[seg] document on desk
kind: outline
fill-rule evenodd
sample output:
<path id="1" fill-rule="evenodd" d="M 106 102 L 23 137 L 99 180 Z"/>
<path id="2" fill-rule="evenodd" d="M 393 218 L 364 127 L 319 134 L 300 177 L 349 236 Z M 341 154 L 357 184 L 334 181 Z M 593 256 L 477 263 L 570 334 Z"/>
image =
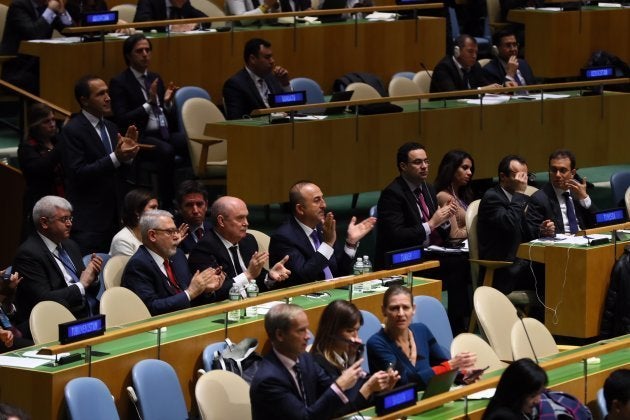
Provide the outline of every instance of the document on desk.
<path id="1" fill-rule="evenodd" d="M 365 17 L 365 19 L 372 21 L 392 21 L 396 19 L 397 14 L 395 13 L 373 12 Z"/>
<path id="2" fill-rule="evenodd" d="M 504 103 L 510 101 L 510 96 L 506 95 L 484 94 L 483 98 L 475 99 L 459 99 L 458 101 L 473 105 L 481 105 L 483 102 L 483 105 L 491 105 Z"/>
<path id="3" fill-rule="evenodd" d="M 58 37 L 60 38 L 44 39 L 38 39 L 30 40 L 29 42 L 41 43 L 58 44 L 63 44 L 80 43 L 81 41 L 81 37 Z"/>
<path id="4" fill-rule="evenodd" d="M 534 240 L 529 243 L 533 244 L 552 245 L 559 243 L 563 245 L 588 246 L 593 240 L 604 239 L 611 240 L 611 234 L 592 234 L 584 236 L 572 236 L 559 234 L 552 238 L 543 238 Z"/>
<path id="5" fill-rule="evenodd" d="M 10 356 L 0 355 L 0 366 L 14 367 L 23 368 L 34 368 L 45 364 L 50 362 L 50 360 L 21 357 Z"/>

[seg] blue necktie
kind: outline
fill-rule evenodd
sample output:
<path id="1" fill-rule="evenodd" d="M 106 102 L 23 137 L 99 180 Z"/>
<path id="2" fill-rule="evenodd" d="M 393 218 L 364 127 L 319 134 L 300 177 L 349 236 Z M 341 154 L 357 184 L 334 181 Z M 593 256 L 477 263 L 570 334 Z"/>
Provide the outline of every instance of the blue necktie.
<path id="1" fill-rule="evenodd" d="M 579 229 L 573 201 L 569 192 L 565 191 L 562 195 L 564 196 L 566 205 L 567 212 L 567 216 L 569 223 L 570 234 L 576 234 Z"/>
<path id="2" fill-rule="evenodd" d="M 79 280 L 75 266 L 69 257 L 69 256 L 65 250 L 61 245 L 57 245 L 57 251 L 59 259 L 62 263 L 65 268 L 67 273 L 71 276 L 71 283 L 75 283 L 79 282 Z"/>
<path id="3" fill-rule="evenodd" d="M 97 124 L 102 142 L 105 148 L 107 154 L 111 154 L 113 150 L 112 149 L 110 140 L 104 123 L 102 119 Z"/>
<path id="4" fill-rule="evenodd" d="M 315 246 L 315 250 L 317 251 L 317 250 L 321 244 L 317 230 L 313 230 L 310 236 L 311 236 Z M 334 278 L 330 269 L 328 265 L 323 269 L 324 275 L 324 277 L 326 280 Z"/>

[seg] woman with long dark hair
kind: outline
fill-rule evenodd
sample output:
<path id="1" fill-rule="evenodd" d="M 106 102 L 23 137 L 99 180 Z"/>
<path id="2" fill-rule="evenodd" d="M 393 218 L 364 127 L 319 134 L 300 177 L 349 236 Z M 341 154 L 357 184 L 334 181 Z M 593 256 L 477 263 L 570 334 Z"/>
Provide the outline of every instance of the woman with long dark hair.
<path id="1" fill-rule="evenodd" d="M 339 377 L 343 371 L 360 359 L 364 347 L 358 335 L 359 328 L 363 323 L 362 314 L 353 303 L 343 300 L 334 300 L 323 311 L 313 345 L 310 350 L 316 362 L 333 378 Z M 358 381 L 354 388 L 348 391 L 350 400 L 359 401 L 356 405 L 348 408 L 351 412 L 369 405 L 369 401 L 372 394 L 379 391 L 392 388 L 399 378 L 397 372 L 393 371 L 388 372 L 379 371 Z M 353 398 L 357 392 L 363 397 L 357 400 Z M 340 415 L 345 413 L 336 413 Z"/>
<path id="2" fill-rule="evenodd" d="M 158 209 L 158 203 L 156 195 L 150 191 L 143 189 L 135 189 L 128 192 L 124 198 L 122 219 L 123 223 L 123 228 L 113 237 L 109 253 L 111 256 L 120 255 L 132 256 L 142 244 L 142 240 L 139 228 L 139 222 L 140 218 L 145 211 Z"/>

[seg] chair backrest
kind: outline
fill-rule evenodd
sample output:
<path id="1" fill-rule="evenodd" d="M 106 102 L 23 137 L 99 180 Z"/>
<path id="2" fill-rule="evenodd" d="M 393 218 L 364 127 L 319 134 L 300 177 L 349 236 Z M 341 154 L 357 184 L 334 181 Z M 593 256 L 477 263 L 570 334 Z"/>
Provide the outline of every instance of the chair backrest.
<path id="1" fill-rule="evenodd" d="M 355 82 L 348 85 L 345 90 L 354 92 L 351 100 L 374 99 L 378 99 L 382 97 L 377 90 L 373 87 L 366 83 L 359 82 Z"/>
<path id="2" fill-rule="evenodd" d="M 59 340 L 58 329 L 59 324 L 76 320 L 75 316 L 64 306 L 54 301 L 42 301 L 35 305 L 31 312 L 29 319 L 29 324 L 34 343 L 39 344 L 47 343 Z"/>
<path id="3" fill-rule="evenodd" d="M 133 22 L 135 17 L 136 9 L 137 8 L 136 4 L 119 4 L 111 8 L 112 11 L 118 11 L 118 16 L 120 20 L 123 20 L 129 23 Z"/>
<path id="4" fill-rule="evenodd" d="M 103 293 L 105 289 L 104 278 L 104 268 L 111 257 L 110 254 L 104 253 L 96 253 L 97 256 L 101 257 L 102 261 L 101 271 L 98 277 L 100 283 L 99 287 L 99 291 L 97 295 L 97 300 L 101 301 L 100 300 Z M 92 254 L 88 254 L 83 257 L 83 263 L 86 268 L 92 257 Z"/>
<path id="5" fill-rule="evenodd" d="M 526 189 L 523 194 L 529 196 L 533 195 L 537 190 L 538 192 L 538 188 L 535 187 L 527 184 Z"/>
<path id="6" fill-rule="evenodd" d="M 189 99 L 194 98 L 203 98 L 208 100 L 212 100 L 210 94 L 204 89 L 200 87 L 196 86 L 183 86 L 178 89 L 175 93 L 174 98 L 174 106 L 175 104 L 179 128 L 179 132 L 185 134 L 185 131 L 182 116 L 183 106 L 185 102 Z"/>
<path id="7" fill-rule="evenodd" d="M 629 186 L 625 193 L 625 202 L 627 213 L 629 216 L 630 214 L 630 188 Z"/>
<path id="8" fill-rule="evenodd" d="M 490 25 L 495 25 L 498 23 L 502 23 L 503 21 L 501 17 L 501 13 L 500 0 L 486 0 L 486 4 L 488 16 L 487 17 Z"/>
<path id="9" fill-rule="evenodd" d="M 492 59 L 486 58 L 482 58 L 484 59 L 479 59 L 478 62 L 481 67 L 483 67 L 488 64 L 491 60 Z"/>
<path id="10" fill-rule="evenodd" d="M 201 11 L 209 17 L 221 17 L 226 15 L 225 12 L 211 1 L 209 0 L 191 0 L 191 5 L 195 8 Z M 212 27 L 217 27 L 224 26 L 227 24 L 221 20 L 216 22 L 212 22 Z"/>
<path id="11" fill-rule="evenodd" d="M 71 420 L 115 420 L 120 419 L 111 393 L 105 384 L 99 379 L 91 377 L 81 377 L 70 380 L 66 385 L 64 392 L 69 416 Z"/>
<path id="12" fill-rule="evenodd" d="M 299 77 L 290 80 L 290 84 L 293 91 L 306 91 L 306 98 L 308 104 L 318 103 L 322 103 L 326 102 L 324 96 L 323 92 L 321 88 L 317 82 L 309 78 Z"/>
<path id="13" fill-rule="evenodd" d="M 482 329 L 490 344 L 499 358 L 506 361 L 513 360 L 511 341 L 511 333 L 513 325 L 518 321 L 516 308 L 504 294 L 492 287 L 480 286 L 475 290 L 473 299 L 475 311 Z"/>
<path id="14" fill-rule="evenodd" d="M 433 72 L 432 70 L 421 70 L 414 75 L 413 80 L 419 87 L 421 93 L 430 93 L 430 87 L 431 79 Z"/>
<path id="15" fill-rule="evenodd" d="M 453 339 L 450 350 L 452 355 L 455 355 L 464 351 L 474 352 L 477 357 L 475 368 L 479 369 L 489 366 L 487 373 L 488 372 L 503 369 L 508 365 L 501 361 L 490 345 L 480 337 L 474 334 L 468 333 L 461 333 Z"/>
<path id="16" fill-rule="evenodd" d="M 624 196 L 626 191 L 630 186 L 630 171 L 620 171 L 622 172 L 617 172 L 611 175 L 610 180 L 611 189 L 613 202 L 613 206 L 618 206 L 622 204 L 624 200 Z"/>
<path id="17" fill-rule="evenodd" d="M 426 325 L 439 343 L 447 353 L 450 353 L 450 349 L 453 338 L 452 332 L 447 313 L 441 302 L 436 298 L 429 296 L 414 296 L 414 303 L 416 307 L 412 322 L 416 323 L 420 322 Z"/>
<path id="18" fill-rule="evenodd" d="M 215 370 L 205 373 L 197 382 L 195 388 L 195 395 L 201 416 L 203 420 L 239 419 L 248 420 L 252 418 L 251 413 L 251 404 L 249 394 L 249 384 L 242 378 L 235 373 L 221 370 Z"/>
<path id="19" fill-rule="evenodd" d="M 4 31 L 8 10 L 8 6 L 4 4 L 0 4 L 0 43 L 2 42 Z"/>
<path id="20" fill-rule="evenodd" d="M 381 322 L 376 315 L 370 312 L 365 310 L 361 310 L 362 315 L 363 319 L 363 325 L 359 328 L 358 334 L 363 343 L 366 344 L 370 337 L 379 331 L 382 327 Z M 369 366 L 368 361 L 367 352 L 363 352 L 363 359 L 362 367 L 364 371 L 369 372 Z"/>
<path id="21" fill-rule="evenodd" d="M 221 351 L 225 349 L 228 344 L 224 341 L 218 342 L 207 345 L 204 349 L 202 353 L 202 361 L 205 371 L 208 372 L 212 370 L 212 363 L 214 359 L 214 353 L 217 351 Z"/>
<path id="22" fill-rule="evenodd" d="M 451 31 L 452 38 L 455 39 L 459 37 L 460 36 L 460 32 L 457 15 L 454 7 L 449 7 L 448 10 L 448 23 L 450 27 Z"/>
<path id="23" fill-rule="evenodd" d="M 132 375 L 133 387 L 138 398 L 138 403 L 141 415 L 144 420 L 171 419 L 184 419 L 188 418 L 188 414 L 180 383 L 176 373 L 172 366 L 163 361 L 154 359 L 145 359 L 135 364 L 132 370 Z"/>
<path id="24" fill-rule="evenodd" d="M 151 315 L 143 301 L 132 291 L 124 287 L 113 287 L 106 290 L 103 295 L 100 302 L 100 313 L 106 315 L 106 328 L 127 324 L 133 322 L 149 319 Z"/>
<path id="25" fill-rule="evenodd" d="M 118 255 L 110 258 L 108 262 L 105 266 L 103 270 L 103 278 L 106 290 L 113 287 L 117 287 L 121 285 L 122 276 L 126 265 L 131 256 L 123 255 Z"/>
<path id="26" fill-rule="evenodd" d="M 258 247 L 258 252 L 268 252 L 269 248 L 270 240 L 270 236 L 258 230 L 248 229 L 247 232 L 253 235 L 256 240 Z M 269 271 L 269 260 L 264 264 L 264 268 Z"/>
<path id="27" fill-rule="evenodd" d="M 480 200 L 476 200 L 469 204 L 465 217 L 468 236 L 469 258 L 478 260 L 479 256 L 477 225 L 478 211 Z M 477 264 L 471 264 L 471 275 L 473 290 L 476 289 L 479 277 L 479 268 Z"/>
<path id="28" fill-rule="evenodd" d="M 514 361 L 523 358 L 529 358 L 533 360 L 553 355 L 559 352 L 557 345 L 553 337 L 547 328 L 539 321 L 533 318 L 523 318 L 515 323 L 512 327 L 511 332 L 511 342 Z"/>
<path id="29" fill-rule="evenodd" d="M 411 80 L 407 78 L 401 77 L 395 77 L 391 79 L 389 84 L 388 89 L 389 96 L 395 96 L 414 95 L 422 93 L 418 85 Z M 399 106 L 411 103 L 417 103 L 417 100 L 409 100 L 405 101 L 398 101 L 392 102 Z"/>
<path id="30" fill-rule="evenodd" d="M 191 98 L 184 103 L 182 111 L 182 117 L 184 129 L 188 138 L 209 138 L 203 134 L 207 123 L 226 121 L 225 118 L 217 106 L 209 100 L 202 98 Z M 227 163 L 227 142 L 223 141 L 211 146 L 208 158 L 208 162 L 212 162 L 222 166 L 224 170 Z M 201 155 L 202 147 L 199 143 L 189 140 L 188 144 L 190 156 L 196 176 L 202 178 L 213 174 L 200 173 L 197 164 Z"/>
<path id="31" fill-rule="evenodd" d="M 406 78 L 412 80 L 415 75 L 415 72 L 409 71 L 403 71 L 395 73 L 392 77 L 392 79 L 394 78 L 401 77 Z"/>

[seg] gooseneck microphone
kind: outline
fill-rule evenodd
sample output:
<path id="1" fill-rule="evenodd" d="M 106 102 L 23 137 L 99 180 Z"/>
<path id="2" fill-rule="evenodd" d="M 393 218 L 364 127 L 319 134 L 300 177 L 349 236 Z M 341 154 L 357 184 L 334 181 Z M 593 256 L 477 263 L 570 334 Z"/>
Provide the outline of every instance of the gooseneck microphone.
<path id="1" fill-rule="evenodd" d="M 535 351 L 533 344 L 531 340 L 527 329 L 523 319 L 524 318 L 524 314 L 517 307 L 516 311 L 517 315 L 520 320 L 522 325 L 528 342 L 534 356 L 534 358 L 536 362 L 536 364 L 539 364 L 539 360 Z"/>
<path id="2" fill-rule="evenodd" d="M 428 69 L 423 62 L 420 62 L 420 65 L 421 67 L 429 77 L 432 81 L 432 75 L 430 71 Z"/>

